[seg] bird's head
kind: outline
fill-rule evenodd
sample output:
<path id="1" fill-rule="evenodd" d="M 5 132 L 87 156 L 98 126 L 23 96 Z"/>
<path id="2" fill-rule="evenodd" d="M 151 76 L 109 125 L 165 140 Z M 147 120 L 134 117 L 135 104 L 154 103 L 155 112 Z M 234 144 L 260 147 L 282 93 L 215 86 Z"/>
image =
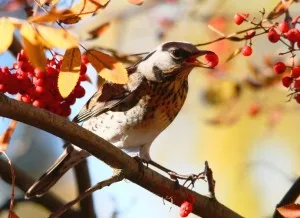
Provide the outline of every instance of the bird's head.
<path id="1" fill-rule="evenodd" d="M 208 53 L 210 51 L 198 50 L 197 47 L 190 43 L 184 42 L 168 42 L 159 46 L 153 51 L 149 54 L 137 64 L 137 70 L 148 80 L 156 82 L 162 82 L 168 80 L 174 79 L 178 76 L 187 76 L 191 70 L 195 67 L 199 67 L 204 66 L 196 59 L 199 57 Z"/>

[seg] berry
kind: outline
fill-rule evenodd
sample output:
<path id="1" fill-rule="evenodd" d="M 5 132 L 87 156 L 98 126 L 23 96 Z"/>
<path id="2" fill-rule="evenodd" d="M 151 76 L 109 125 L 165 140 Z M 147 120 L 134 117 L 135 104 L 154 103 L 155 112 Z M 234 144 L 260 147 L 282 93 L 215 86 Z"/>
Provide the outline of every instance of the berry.
<path id="1" fill-rule="evenodd" d="M 25 95 L 21 95 L 21 101 L 25 102 L 26 103 L 30 103 L 31 101 L 31 99 L 29 95 L 27 94 L 23 94 Z"/>
<path id="2" fill-rule="evenodd" d="M 0 91 L 1 93 L 5 93 L 7 90 L 5 85 L 1 83 L 0 84 Z"/>
<path id="3" fill-rule="evenodd" d="M 249 46 L 245 46 L 244 48 L 243 46 L 241 53 L 245 56 L 250 56 L 252 53 L 252 48 Z"/>
<path id="4" fill-rule="evenodd" d="M 292 77 L 284 77 L 283 76 L 282 81 L 283 86 L 287 88 L 290 87 L 291 83 L 292 85 L 293 79 Z"/>
<path id="5" fill-rule="evenodd" d="M 268 33 L 268 38 L 270 42 L 275 43 L 279 41 L 280 40 L 280 36 L 276 31 L 275 29 L 271 28 Z"/>
<path id="6" fill-rule="evenodd" d="M 286 33 L 285 34 L 286 38 L 291 42 L 294 43 L 298 41 L 299 39 L 300 41 L 300 35 L 299 37 L 300 33 L 299 30 L 298 30 L 294 28 L 295 29 L 291 29 Z"/>
<path id="7" fill-rule="evenodd" d="M 285 33 L 288 32 L 289 28 L 289 27 L 288 23 L 287 23 L 283 21 L 284 22 L 279 23 L 278 28 L 279 29 L 281 33 Z"/>
<path id="8" fill-rule="evenodd" d="M 43 86 L 44 84 L 44 79 L 40 78 L 33 77 L 33 84 L 37 86 Z"/>
<path id="9" fill-rule="evenodd" d="M 74 95 L 76 98 L 80 98 L 84 96 L 85 94 L 85 90 L 82 86 L 79 86 L 75 87 L 74 91 Z"/>
<path id="10" fill-rule="evenodd" d="M 46 70 L 47 76 L 54 76 L 58 75 L 58 71 L 52 67 L 47 67 Z"/>
<path id="11" fill-rule="evenodd" d="M 83 54 L 81 58 L 82 63 L 85 64 L 85 65 L 89 63 L 88 59 L 86 54 Z"/>
<path id="12" fill-rule="evenodd" d="M 209 62 L 206 64 L 210 67 L 214 67 L 218 64 L 219 60 L 218 56 L 214 53 L 209 53 L 205 55 L 205 59 Z"/>
<path id="13" fill-rule="evenodd" d="M 295 97 L 296 102 L 299 104 L 300 104 L 300 94 L 297 94 Z"/>
<path id="14" fill-rule="evenodd" d="M 253 103 L 255 104 L 253 104 L 249 107 L 248 114 L 250 116 L 256 116 L 261 110 L 261 108 L 259 104 Z"/>
<path id="15" fill-rule="evenodd" d="M 85 81 L 88 81 L 88 76 L 85 74 L 79 76 L 79 81 L 83 81 L 81 82 Z"/>
<path id="16" fill-rule="evenodd" d="M 297 90 L 300 90 L 300 80 L 295 80 L 294 84 L 294 88 Z"/>
<path id="17" fill-rule="evenodd" d="M 193 208 L 192 202 L 191 204 L 189 201 L 185 201 L 181 204 L 180 209 L 180 216 L 182 217 L 186 217 L 192 212 Z"/>
<path id="18" fill-rule="evenodd" d="M 37 93 L 41 93 L 45 92 L 45 88 L 42 86 L 36 86 L 35 90 Z"/>
<path id="19" fill-rule="evenodd" d="M 235 14 L 233 20 L 234 18 L 234 22 L 238 25 L 242 24 L 244 21 L 244 20 L 248 18 L 249 14 L 248 14 L 242 13 L 244 14 Z"/>
<path id="20" fill-rule="evenodd" d="M 81 75 L 86 74 L 87 69 L 86 65 L 82 63 L 81 66 L 80 73 Z"/>
<path id="21" fill-rule="evenodd" d="M 279 62 L 275 64 L 273 68 L 273 69 L 276 74 L 280 74 L 284 73 L 286 69 L 286 65 L 282 62 Z"/>
<path id="22" fill-rule="evenodd" d="M 45 74 L 43 71 L 39 69 L 35 69 L 34 72 L 36 78 L 43 78 Z"/>
<path id="23" fill-rule="evenodd" d="M 292 70 L 292 72 L 291 76 L 295 78 L 296 78 L 300 77 L 300 66 L 296 67 L 295 66 Z"/>
<path id="24" fill-rule="evenodd" d="M 44 102 L 40 100 L 34 100 L 32 103 L 32 105 L 36 107 L 43 108 L 44 106 Z"/>

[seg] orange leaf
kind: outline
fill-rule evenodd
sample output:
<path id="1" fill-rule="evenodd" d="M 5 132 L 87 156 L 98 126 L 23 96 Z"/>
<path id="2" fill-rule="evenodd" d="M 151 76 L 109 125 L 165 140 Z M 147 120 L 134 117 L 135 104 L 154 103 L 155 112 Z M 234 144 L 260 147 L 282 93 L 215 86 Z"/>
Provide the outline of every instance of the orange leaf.
<path id="1" fill-rule="evenodd" d="M 5 131 L 0 137 L 0 149 L 1 151 L 5 151 L 6 150 L 8 146 L 12 136 L 15 130 L 17 123 L 17 121 L 13 120 L 12 120 L 9 126 Z"/>
<path id="2" fill-rule="evenodd" d="M 40 43 L 40 41 L 36 31 L 30 24 L 23 24 L 21 27 L 20 31 L 22 38 L 22 40 L 24 45 L 24 49 L 28 58 L 33 65 L 38 68 L 42 70 L 44 70 L 46 66 L 47 62 L 44 52 L 43 46 Z"/>
<path id="3" fill-rule="evenodd" d="M 41 25 L 37 25 L 36 28 L 39 34 L 40 40 L 46 47 L 50 46 L 53 47 L 65 49 L 68 49 L 76 47 L 78 44 L 78 42 L 76 38 L 67 31 L 63 29 L 59 28 L 54 28 L 46 26 Z"/>
<path id="4" fill-rule="evenodd" d="M 67 24 L 72 24 L 77 22 L 84 17 L 94 13 L 101 8 L 105 7 L 110 0 L 80 0 L 80 2 L 74 5 L 69 9 L 69 13 L 64 14 L 64 18 L 61 18 L 60 21 Z"/>
<path id="5" fill-rule="evenodd" d="M 65 98 L 70 95 L 70 94 L 76 85 L 80 75 L 81 60 L 81 56 L 79 48 L 73 48 L 66 51 L 64 56 L 63 59 L 61 69 L 59 74 L 58 83 L 58 88 L 60 93 L 63 98 Z"/>
<path id="6" fill-rule="evenodd" d="M 91 39 L 95 39 L 96 38 L 102 34 L 107 30 L 110 25 L 110 23 L 108 22 L 105 23 L 99 26 L 91 31 L 89 31 L 89 34 L 92 36 Z"/>
<path id="7" fill-rule="evenodd" d="M 129 3 L 137 5 L 142 5 L 144 1 L 145 0 L 128 0 Z"/>
<path id="8" fill-rule="evenodd" d="M 287 218 L 300 218 L 300 204 L 296 204 L 292 203 L 292 204 L 285 205 L 278 208 L 277 209 L 279 213 L 283 216 Z"/>
<path id="9" fill-rule="evenodd" d="M 98 73 L 98 75 L 102 77 L 104 79 L 110 82 L 118 84 L 126 84 L 128 81 L 128 76 L 127 71 L 121 62 L 118 62 L 117 60 L 110 56 L 106 54 L 96 50 L 89 50 L 87 53 L 87 57 L 92 66 L 95 68 Z"/>
<path id="10" fill-rule="evenodd" d="M 0 20 L 0 31 L 1 35 L 0 46 L 0 53 L 1 53 L 7 50 L 11 44 L 13 40 L 14 25 L 8 20 L 10 19 L 2 18 Z"/>

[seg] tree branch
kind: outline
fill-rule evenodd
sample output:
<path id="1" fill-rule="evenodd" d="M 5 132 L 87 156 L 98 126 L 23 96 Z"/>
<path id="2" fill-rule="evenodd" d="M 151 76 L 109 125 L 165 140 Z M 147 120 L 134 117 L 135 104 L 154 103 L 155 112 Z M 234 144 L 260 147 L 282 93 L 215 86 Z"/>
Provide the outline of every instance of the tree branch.
<path id="1" fill-rule="evenodd" d="M 298 177 L 294 183 L 284 196 L 282 199 L 277 205 L 275 209 L 275 211 L 273 215 L 273 218 L 282 218 L 283 216 L 278 212 L 277 208 L 278 208 L 285 205 L 292 203 L 294 203 L 300 195 L 300 177 Z"/>
<path id="2" fill-rule="evenodd" d="M 31 199 L 35 202 L 43 206 L 49 210 L 53 212 L 64 205 L 65 203 L 60 200 L 59 198 L 52 194 L 48 193 L 43 196 L 39 198 L 37 198 Z M 15 180 L 16 186 L 20 188 L 25 193 L 34 182 L 34 179 L 31 178 L 25 173 L 21 170 L 14 166 L 14 168 L 16 176 Z M 11 176 L 9 168 L 9 165 L 4 159 L 0 158 L 0 175 L 4 181 L 5 181 L 10 184 L 11 184 Z M 77 218 L 81 217 L 77 211 L 72 210 L 68 210 L 62 217 L 63 218 Z"/>
<path id="3" fill-rule="evenodd" d="M 78 192 L 80 194 L 84 192 L 86 190 L 91 187 L 91 183 L 90 179 L 89 170 L 87 163 L 87 160 L 85 160 L 83 161 L 74 167 L 74 172 L 76 177 Z M 89 195 L 83 200 L 79 202 L 80 204 L 81 211 L 82 217 L 91 218 L 92 218 L 96 217 L 92 196 L 93 195 Z"/>
<path id="4" fill-rule="evenodd" d="M 241 218 L 241 216 L 223 205 L 217 201 L 201 195 L 182 186 L 178 186 L 175 182 L 165 177 L 149 168 L 143 167 L 143 173 L 141 173 L 141 165 L 135 160 L 108 142 L 98 136 L 74 123 L 71 122 L 64 118 L 49 112 L 9 98 L 4 95 L 0 95 L 0 116 L 11 118 L 36 127 L 46 131 L 66 140 L 79 147 L 86 150 L 97 158 L 103 161 L 110 166 L 117 169 L 122 169 L 125 174 L 125 178 L 133 182 L 159 196 L 165 198 L 169 196 L 168 200 L 179 206 L 187 197 L 191 195 L 195 197 L 195 203 L 193 213 L 205 218 L 211 217 L 218 218 Z"/>

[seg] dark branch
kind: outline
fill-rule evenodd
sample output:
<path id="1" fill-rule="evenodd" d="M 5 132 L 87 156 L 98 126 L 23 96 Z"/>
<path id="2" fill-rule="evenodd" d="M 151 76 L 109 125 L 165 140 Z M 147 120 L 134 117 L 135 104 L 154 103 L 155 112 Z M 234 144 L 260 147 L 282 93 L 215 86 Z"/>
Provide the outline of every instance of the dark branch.
<path id="1" fill-rule="evenodd" d="M 50 193 L 46 193 L 43 197 L 33 199 L 33 201 L 43 206 L 48 209 L 48 210 L 53 212 L 64 205 L 65 203 L 60 199 L 54 195 Z M 21 170 L 14 166 L 15 173 L 16 175 L 15 182 L 16 186 L 22 190 L 25 193 L 34 182 L 34 179 L 31 178 L 25 173 Z M 0 158 L 0 175 L 4 181 L 5 181 L 10 184 L 11 182 L 11 176 L 8 163 L 4 160 Z M 64 218 L 78 218 L 80 217 L 78 212 L 73 210 L 70 210 L 61 217 Z"/>
<path id="2" fill-rule="evenodd" d="M 81 162 L 81 163 L 74 167 L 74 172 L 76 177 L 78 192 L 80 194 L 84 192 L 86 190 L 91 187 L 91 183 L 90 179 L 89 170 L 87 163 L 87 160 L 85 160 Z M 91 218 L 95 218 L 96 216 L 93 202 L 92 195 L 90 195 L 86 197 L 86 198 L 79 202 L 80 203 L 81 213 L 82 217 Z"/>
<path id="3" fill-rule="evenodd" d="M 17 57 L 17 54 L 21 51 L 22 47 L 21 43 L 20 42 L 16 36 L 15 34 L 13 37 L 13 41 L 11 45 L 8 49 L 14 57 Z"/>
<path id="4" fill-rule="evenodd" d="M 175 205 L 179 206 L 189 196 L 195 196 L 195 203 L 193 213 L 205 218 L 211 217 L 218 218 L 241 218 L 241 216 L 223 205 L 217 201 L 201 195 L 186 188 L 165 177 L 149 168 L 143 167 L 143 173 L 141 173 L 141 166 L 137 161 L 126 154 L 100 137 L 70 121 L 64 118 L 49 112 L 9 98 L 4 95 L 0 95 L 0 115 L 6 117 L 31 125 L 60 137 L 76 145 L 81 148 L 86 150 L 97 158 L 103 161 L 110 166 L 117 169 L 122 169 L 125 174 L 125 178 L 131 181 L 161 197 L 171 196 Z"/>

